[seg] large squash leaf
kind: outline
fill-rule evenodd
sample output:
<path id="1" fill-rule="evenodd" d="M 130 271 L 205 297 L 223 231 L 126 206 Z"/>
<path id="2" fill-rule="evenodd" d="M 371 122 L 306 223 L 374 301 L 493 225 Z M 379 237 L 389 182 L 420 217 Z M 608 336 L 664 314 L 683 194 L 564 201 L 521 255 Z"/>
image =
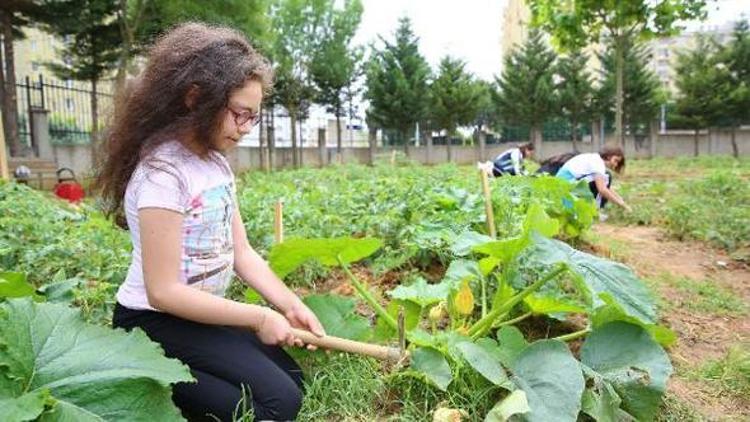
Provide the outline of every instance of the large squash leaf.
<path id="1" fill-rule="evenodd" d="M 0 400 L 15 400 L 15 408 L 36 405 L 47 391 L 54 401 L 53 408 L 41 416 L 43 420 L 65 421 L 138 420 L 181 420 L 180 413 L 172 403 L 169 384 L 193 380 L 188 368 L 177 360 L 165 358 L 161 349 L 139 329 L 129 333 L 88 324 L 82 321 L 77 311 L 58 304 L 37 304 L 26 298 L 9 300 L 0 307 Z"/>
<path id="2" fill-rule="evenodd" d="M 431 347 L 418 347 L 411 355 L 411 368 L 424 376 L 441 390 L 446 391 L 452 380 L 452 376 L 450 366 L 441 352 Z"/>
<path id="3" fill-rule="evenodd" d="M 513 380 L 517 386 L 525 392 L 531 411 L 520 416 L 520 419 L 530 421 L 576 421 L 580 410 L 582 394 L 584 390 L 584 380 L 580 364 L 572 355 L 566 344 L 556 340 L 544 340 L 533 343 L 522 351 L 512 366 Z"/>
<path id="4" fill-rule="evenodd" d="M 0 298 L 14 298 L 30 296 L 35 297 L 35 299 L 42 299 L 36 295 L 34 287 L 28 282 L 25 274 L 16 272 L 0 272 Z"/>
<path id="5" fill-rule="evenodd" d="M 400 285 L 387 293 L 395 299 L 410 301 L 418 305 L 423 308 L 447 299 L 450 292 L 453 286 L 449 281 L 445 280 L 436 284 L 430 284 L 423 277 L 418 277 L 415 282 L 407 286 Z"/>
<path id="6" fill-rule="evenodd" d="M 371 238 L 359 238 L 342 237 L 338 238 L 298 239 L 290 239 L 280 244 L 274 245 L 269 253 L 268 259 L 273 270 L 279 277 L 283 278 L 304 263 L 311 260 L 316 260 L 326 266 L 337 266 L 339 257 L 346 264 L 353 263 L 370 256 L 382 247 L 382 243 L 379 239 Z"/>
<path id="7" fill-rule="evenodd" d="M 463 342 L 456 345 L 463 355 L 463 357 L 470 366 L 486 379 L 494 384 L 510 390 L 513 386 L 504 370 L 500 364 L 500 360 L 496 357 L 497 353 L 493 351 L 487 343 L 480 345 L 469 342 Z"/>
<path id="8" fill-rule="evenodd" d="M 666 382 L 673 370 L 667 355 L 647 331 L 636 325 L 617 321 L 606 324 L 592 331 L 581 348 L 581 362 L 595 371 L 611 384 L 621 399 L 625 410 L 639 420 L 652 420 L 655 416 L 666 388 Z"/>
<path id="9" fill-rule="evenodd" d="M 590 301 L 593 309 L 608 305 L 603 296 L 605 294 L 621 307 L 627 316 L 633 317 L 645 324 L 656 324 L 656 313 L 653 299 L 647 288 L 627 266 L 576 250 L 565 243 L 554 239 L 549 239 L 534 233 L 532 244 L 528 250 L 528 255 L 531 261 L 545 265 L 551 265 L 561 262 L 567 264 L 574 274 L 578 276 L 579 285 Z"/>
<path id="10" fill-rule="evenodd" d="M 306 305 L 316 314 L 328 335 L 346 338 L 354 340 L 365 340 L 372 334 L 367 319 L 355 313 L 355 300 L 341 296 L 329 295 L 310 295 L 303 299 Z"/>

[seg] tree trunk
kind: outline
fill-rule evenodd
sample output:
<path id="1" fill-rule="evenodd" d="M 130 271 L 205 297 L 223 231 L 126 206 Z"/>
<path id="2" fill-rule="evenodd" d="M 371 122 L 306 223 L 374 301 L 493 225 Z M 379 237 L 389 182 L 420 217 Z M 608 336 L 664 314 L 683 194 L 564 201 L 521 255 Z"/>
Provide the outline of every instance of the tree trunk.
<path id="1" fill-rule="evenodd" d="M 698 157 L 700 152 L 699 149 L 699 130 L 697 127 L 694 131 L 694 157 Z"/>
<path id="2" fill-rule="evenodd" d="M 267 129 L 268 143 L 268 166 L 267 168 L 270 173 L 275 167 L 275 108 L 273 105 L 270 110 L 270 124 Z"/>
<path id="3" fill-rule="evenodd" d="M 531 141 L 535 148 L 535 155 L 541 159 L 542 155 L 542 136 L 540 127 L 535 124 L 531 127 L 531 131 L 530 135 L 531 137 Z"/>
<path id="4" fill-rule="evenodd" d="M 291 138 L 292 154 L 292 158 L 293 168 L 298 168 L 297 145 L 297 129 L 296 131 L 297 112 L 295 111 L 289 110 L 289 114 L 291 127 Z"/>
<path id="5" fill-rule="evenodd" d="M 377 145 L 377 128 L 368 127 L 368 134 L 369 156 L 369 163 L 371 166 L 375 164 L 375 152 Z"/>
<path id="6" fill-rule="evenodd" d="M 300 142 L 298 152 L 298 163 L 301 168 L 304 164 L 303 157 L 304 149 L 303 126 L 303 120 L 304 118 L 300 116 L 299 121 L 298 119 L 299 132 L 299 136 Z"/>
<path id="7" fill-rule="evenodd" d="M 447 162 L 450 163 L 453 161 L 452 144 L 451 134 L 449 130 L 446 135 L 447 145 Z"/>
<path id="8" fill-rule="evenodd" d="M 578 151 L 577 138 L 577 132 L 578 124 L 576 120 L 574 119 L 572 123 L 572 132 L 571 130 L 572 138 L 572 145 L 573 151 L 577 154 L 579 150 Z"/>
<path id="9" fill-rule="evenodd" d="M 18 116 L 16 90 L 16 85 L 11 17 L 10 13 L 0 10 L 0 25 L 2 26 L 5 67 L 6 74 L 4 78 L 4 90 L 2 98 L 3 120 L 3 125 L 6 142 L 9 145 L 11 157 L 21 155 L 23 148 L 20 141 L 18 130 Z M 0 73 L 2 73 L 2 66 L 0 66 Z"/>
<path id="10" fill-rule="evenodd" d="M 409 154 L 409 144 L 408 131 L 401 131 L 400 136 L 404 143 L 404 151 L 407 158 L 408 160 Z"/>
<path id="11" fill-rule="evenodd" d="M 258 111 L 260 117 L 258 137 L 259 143 L 259 147 L 258 151 L 259 157 L 259 167 L 261 171 L 266 170 L 265 165 L 265 155 L 266 157 L 264 146 L 264 137 L 265 117 L 264 119 L 265 107 L 261 105 Z"/>
<path id="12" fill-rule="evenodd" d="M 342 154 L 342 141 L 341 130 L 340 113 L 338 109 L 336 111 L 336 115 L 337 137 L 337 154 L 340 155 Z"/>
<path id="13" fill-rule="evenodd" d="M 91 111 L 92 125 L 90 137 L 93 146 L 97 146 L 98 142 L 98 134 L 99 130 L 98 117 L 98 108 L 97 87 L 98 79 L 92 79 L 91 82 L 92 86 L 91 99 Z"/>
<path id="14" fill-rule="evenodd" d="M 617 144 L 624 148 L 623 115 L 624 82 L 624 49 L 622 36 L 616 38 L 615 48 L 616 60 L 616 98 L 615 109 L 616 107 L 615 136 Z"/>
<path id="15" fill-rule="evenodd" d="M 731 142 L 733 154 L 734 157 L 737 158 L 739 157 L 739 153 L 738 146 L 736 140 L 736 134 L 737 126 L 733 125 L 731 129 Z"/>

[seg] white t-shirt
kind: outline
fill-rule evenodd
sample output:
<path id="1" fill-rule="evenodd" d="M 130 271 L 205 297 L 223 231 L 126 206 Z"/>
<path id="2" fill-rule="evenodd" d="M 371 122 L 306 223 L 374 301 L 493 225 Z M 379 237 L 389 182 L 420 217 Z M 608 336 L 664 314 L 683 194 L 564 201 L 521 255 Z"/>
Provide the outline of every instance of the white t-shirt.
<path id="1" fill-rule="evenodd" d="M 589 181 L 593 181 L 595 175 L 606 176 L 606 167 L 604 161 L 598 153 L 583 153 L 577 155 L 566 162 L 558 171 L 557 175 L 571 181 L 583 179 Z"/>
<path id="2" fill-rule="evenodd" d="M 118 302 L 127 308 L 155 310 L 148 302 L 143 276 L 138 210 L 145 208 L 161 208 L 176 211 L 183 215 L 179 281 L 192 287 L 218 295 L 223 296 L 232 278 L 234 260 L 231 224 L 236 202 L 234 176 L 225 158 L 213 150 L 207 159 L 202 159 L 174 140 L 161 145 L 144 160 L 139 163 L 126 188 L 124 207 L 133 245 L 132 258 L 125 282 L 119 288 L 116 297 Z"/>

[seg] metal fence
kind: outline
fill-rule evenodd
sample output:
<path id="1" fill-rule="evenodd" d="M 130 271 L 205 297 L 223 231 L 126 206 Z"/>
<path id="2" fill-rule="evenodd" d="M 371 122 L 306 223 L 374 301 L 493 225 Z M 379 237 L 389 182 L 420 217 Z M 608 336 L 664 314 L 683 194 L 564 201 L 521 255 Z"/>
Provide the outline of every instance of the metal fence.
<path id="1" fill-rule="evenodd" d="M 108 89 L 97 88 L 96 94 L 92 89 L 92 84 L 88 82 L 67 80 L 61 81 L 45 78 L 40 74 L 35 80 L 27 76 L 17 85 L 17 94 L 19 121 L 19 134 L 22 144 L 29 148 L 34 148 L 30 115 L 30 111 L 35 108 L 46 109 L 49 113 L 49 131 L 50 139 L 53 144 L 82 144 L 90 142 L 91 131 L 93 127 L 92 114 L 92 95 L 96 95 L 98 104 L 99 126 L 102 126 L 103 118 L 112 106 L 112 95 Z"/>

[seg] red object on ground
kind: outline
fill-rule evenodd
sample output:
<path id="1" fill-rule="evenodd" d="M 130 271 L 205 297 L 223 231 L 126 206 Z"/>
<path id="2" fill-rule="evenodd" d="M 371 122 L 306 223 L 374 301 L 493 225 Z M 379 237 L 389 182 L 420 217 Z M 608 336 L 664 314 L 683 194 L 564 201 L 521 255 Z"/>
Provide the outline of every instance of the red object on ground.
<path id="1" fill-rule="evenodd" d="M 68 168 L 62 168 L 57 171 L 58 183 L 54 186 L 53 191 L 56 196 L 72 203 L 77 203 L 84 198 L 85 192 L 82 186 L 77 181 L 74 172 Z M 61 174 L 66 171 L 69 172 L 70 176 L 64 178 Z"/>

